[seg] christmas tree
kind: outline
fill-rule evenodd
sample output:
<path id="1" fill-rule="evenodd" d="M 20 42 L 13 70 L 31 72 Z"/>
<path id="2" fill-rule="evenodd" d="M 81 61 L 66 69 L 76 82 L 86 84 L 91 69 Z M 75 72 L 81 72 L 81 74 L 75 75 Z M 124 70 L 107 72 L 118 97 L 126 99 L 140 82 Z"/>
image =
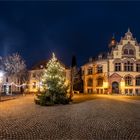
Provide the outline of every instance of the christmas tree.
<path id="1" fill-rule="evenodd" d="M 69 87 L 68 83 L 66 79 L 65 73 L 65 69 L 60 63 L 55 56 L 54 52 L 52 56 L 52 57 L 47 64 L 44 74 L 42 77 L 42 85 L 44 90 L 44 94 L 43 92 L 39 97 L 40 103 L 41 105 L 43 101 L 43 105 L 46 104 L 64 104 L 68 103 L 69 98 L 68 100 L 67 92 Z"/>

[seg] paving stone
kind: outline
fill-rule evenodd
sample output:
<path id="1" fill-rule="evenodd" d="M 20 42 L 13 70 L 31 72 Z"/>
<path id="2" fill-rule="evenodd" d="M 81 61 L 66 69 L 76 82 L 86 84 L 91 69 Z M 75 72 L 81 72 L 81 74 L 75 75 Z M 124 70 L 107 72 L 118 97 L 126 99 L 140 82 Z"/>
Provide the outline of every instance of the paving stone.
<path id="1" fill-rule="evenodd" d="M 42 107 L 34 104 L 33 100 L 33 96 L 27 96 L 25 97 L 0 103 L 0 140 L 60 140 L 103 140 L 140 140 L 140 105 L 136 104 L 133 104 L 117 100 L 99 98 L 99 99 L 88 101 L 81 103 L 62 106 L 46 107 Z"/>

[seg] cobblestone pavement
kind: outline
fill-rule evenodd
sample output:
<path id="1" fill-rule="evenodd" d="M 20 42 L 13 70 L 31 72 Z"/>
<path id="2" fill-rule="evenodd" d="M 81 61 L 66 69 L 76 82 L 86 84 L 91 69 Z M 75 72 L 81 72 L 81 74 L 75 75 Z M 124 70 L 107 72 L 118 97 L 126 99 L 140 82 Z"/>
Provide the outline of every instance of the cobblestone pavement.
<path id="1" fill-rule="evenodd" d="M 64 139 L 65 140 L 69 139 L 78 140 L 96 139 L 97 140 L 140 140 L 140 104 L 135 104 L 129 103 L 117 100 L 113 100 L 108 98 L 101 98 L 97 99 L 76 104 L 67 105 L 63 106 L 62 105 L 58 106 L 50 107 L 42 107 L 34 104 L 32 96 L 27 96 L 21 98 L 0 103 L 0 140 L 47 140 L 51 139 L 58 140 Z"/>
<path id="2" fill-rule="evenodd" d="M 23 96 L 23 94 L 18 94 L 20 95 L 16 94 L 12 94 L 14 95 L 9 95 L 1 96 L 0 98 L 0 102 L 10 100 L 12 100 Z"/>

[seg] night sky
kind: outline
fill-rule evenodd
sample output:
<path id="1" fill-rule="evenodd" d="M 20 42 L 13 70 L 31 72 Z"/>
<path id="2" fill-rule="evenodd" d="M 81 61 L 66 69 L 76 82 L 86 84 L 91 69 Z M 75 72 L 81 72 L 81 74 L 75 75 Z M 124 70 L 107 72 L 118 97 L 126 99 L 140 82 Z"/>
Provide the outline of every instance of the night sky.
<path id="1" fill-rule="evenodd" d="M 65 64 L 68 66 L 71 64 L 71 58 L 73 54 L 76 55 L 77 61 L 79 66 L 83 64 L 87 61 L 90 56 L 96 56 L 99 52 L 103 52 L 107 51 L 109 41 L 114 33 L 118 42 L 129 27 L 133 34 L 137 39 L 140 43 L 140 2 L 85 2 L 81 1 L 77 2 L 63 2 L 65 1 L 57 2 L 49 2 L 45 1 L 39 2 L 10 2 L 0 2 L 0 55 L 3 56 L 16 52 L 18 52 L 25 60 L 29 68 L 36 63 L 42 60 L 50 58 L 52 52 L 55 52 L 56 56 Z"/>

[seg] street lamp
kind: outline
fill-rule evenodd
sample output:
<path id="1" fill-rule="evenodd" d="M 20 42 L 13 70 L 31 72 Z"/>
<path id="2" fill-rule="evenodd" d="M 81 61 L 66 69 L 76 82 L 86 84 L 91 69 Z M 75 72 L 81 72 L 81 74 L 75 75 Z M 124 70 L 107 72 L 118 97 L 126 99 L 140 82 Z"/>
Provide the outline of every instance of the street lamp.
<path id="1" fill-rule="evenodd" d="M 4 73 L 3 71 L 0 71 L 0 102 L 1 100 L 1 92 L 3 79 Z"/>

